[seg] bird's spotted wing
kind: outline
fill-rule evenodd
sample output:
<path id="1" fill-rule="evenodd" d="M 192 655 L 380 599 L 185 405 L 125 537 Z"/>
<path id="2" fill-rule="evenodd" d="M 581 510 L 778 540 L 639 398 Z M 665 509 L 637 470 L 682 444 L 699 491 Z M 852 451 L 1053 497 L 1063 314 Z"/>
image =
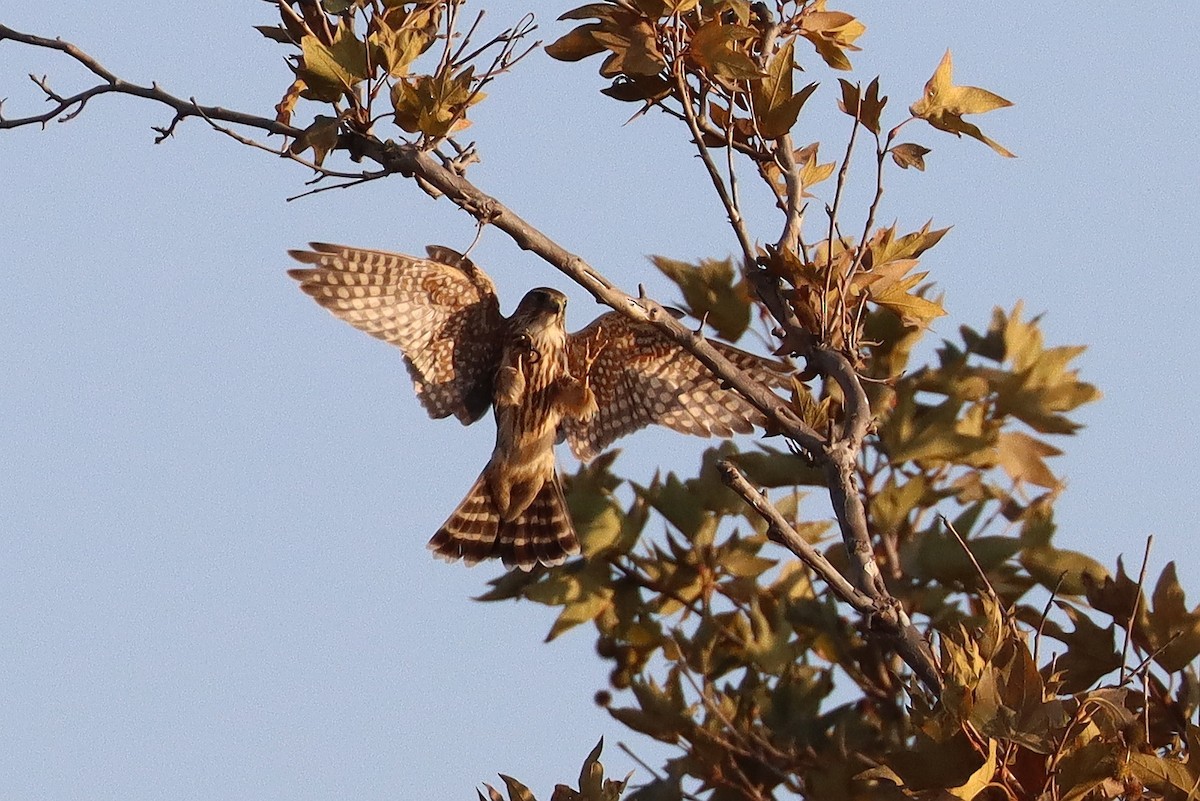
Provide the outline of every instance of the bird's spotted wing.
<path id="1" fill-rule="evenodd" d="M 679 432 L 704 436 L 728 437 L 735 433 L 748 433 L 765 422 L 763 415 L 734 390 L 722 389 L 719 382 L 705 366 L 650 325 L 634 322 L 614 311 L 601 316 L 584 329 L 568 336 L 568 358 L 571 374 L 582 379 L 585 375 L 597 399 L 598 413 L 587 420 L 564 418 L 561 428 L 576 457 L 587 462 L 618 438 L 650 424 L 661 424 Z M 725 356 L 756 379 L 775 389 L 790 386 L 785 366 L 721 343 L 713 343 Z"/>
<path id="2" fill-rule="evenodd" d="M 478 419 L 490 406 L 494 371 L 500 355 L 500 342 L 504 324 L 492 280 L 468 259 L 448 248 L 428 247 L 429 259 L 379 251 L 311 242 L 311 250 L 289 250 L 291 256 L 310 267 L 290 270 L 289 275 L 300 282 L 301 289 L 338 317 L 369 334 L 401 348 L 419 399 L 431 417 L 442 418 L 452 414 L 465 424 Z"/>

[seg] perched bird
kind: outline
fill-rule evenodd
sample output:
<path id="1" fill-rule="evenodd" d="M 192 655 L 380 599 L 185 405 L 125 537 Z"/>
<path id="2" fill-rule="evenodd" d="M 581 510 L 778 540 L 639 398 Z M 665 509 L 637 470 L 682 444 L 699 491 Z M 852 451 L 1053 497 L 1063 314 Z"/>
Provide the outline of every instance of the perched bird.
<path id="1" fill-rule="evenodd" d="M 580 550 L 556 469 L 553 445 L 565 438 L 577 458 L 589 461 L 617 438 L 654 422 L 693 435 L 727 437 L 763 424 L 764 416 L 734 391 L 721 388 L 719 381 L 694 357 L 653 328 L 609 311 L 579 332 L 568 334 L 563 323 L 567 297 L 551 288 L 529 290 L 511 317 L 502 316 L 492 280 L 466 257 L 445 247 L 430 246 L 427 258 L 313 242 L 310 250 L 291 250 L 292 257 L 309 266 L 288 271 L 304 291 L 340 319 L 401 349 L 419 400 L 433 419 L 455 415 L 463 424 L 473 423 L 492 406 L 498 427 L 492 456 L 465 498 L 428 543 L 434 553 L 450 561 L 461 558 L 470 564 L 496 556 L 507 566 L 530 570 L 537 563 L 553 567 Z M 718 342 L 721 353 L 757 379 L 775 387 L 787 386 L 784 366 Z"/>

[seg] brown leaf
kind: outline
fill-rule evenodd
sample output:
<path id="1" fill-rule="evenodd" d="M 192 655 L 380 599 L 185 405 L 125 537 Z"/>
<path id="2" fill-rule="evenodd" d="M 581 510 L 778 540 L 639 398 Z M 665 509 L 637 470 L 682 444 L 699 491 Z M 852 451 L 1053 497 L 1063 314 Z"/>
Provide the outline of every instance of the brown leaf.
<path id="1" fill-rule="evenodd" d="M 596 40 L 592 33 L 602 28 L 599 24 L 591 23 L 579 26 L 544 48 L 546 54 L 558 60 L 570 62 L 574 62 L 604 52 L 605 46 Z"/>
<path id="2" fill-rule="evenodd" d="M 856 119 L 866 128 L 876 134 L 880 133 L 880 118 L 882 110 L 887 103 L 888 97 L 879 97 L 879 80 L 875 77 L 868 86 L 865 94 L 861 94 L 861 87 L 843 79 L 839 79 L 842 91 L 842 97 L 839 103 L 840 110 Z"/>
<path id="3" fill-rule="evenodd" d="M 925 169 L 924 156 L 931 152 L 930 149 L 914 143 L 903 143 L 893 146 L 889 151 L 894 162 L 903 169 L 914 167 L 921 171 Z"/>
<path id="4" fill-rule="evenodd" d="M 311 148 L 313 152 L 313 161 L 318 167 L 322 164 L 326 156 L 337 145 L 340 123 L 340 118 L 317 115 L 312 124 L 305 129 L 291 144 L 288 149 L 291 153 L 298 155 Z"/>
<path id="5" fill-rule="evenodd" d="M 851 70 L 851 64 L 845 52 L 861 50 L 852 43 L 865 32 L 865 26 L 849 13 L 825 10 L 827 0 L 818 0 L 810 6 L 810 10 L 802 17 L 801 35 L 810 41 L 828 66 L 841 70 Z"/>
<path id="6" fill-rule="evenodd" d="M 611 78 L 623 73 L 631 76 L 656 75 L 665 67 L 665 61 L 658 49 L 654 28 L 642 18 L 636 18 L 628 25 L 605 27 L 592 32 L 593 38 L 612 53 L 600 67 L 600 75 Z"/>
<path id="7" fill-rule="evenodd" d="M 733 80 L 748 80 L 762 78 L 764 75 L 747 53 L 738 48 L 744 43 L 757 38 L 757 33 L 754 29 L 739 25 L 723 24 L 720 19 L 713 19 L 701 26 L 693 35 L 688 48 L 688 60 L 712 75 Z"/>
<path id="8" fill-rule="evenodd" d="M 297 78 L 289 87 L 280 101 L 275 107 L 276 113 L 276 122 L 286 125 L 290 125 L 292 114 L 299 99 L 306 86 L 304 82 Z"/>

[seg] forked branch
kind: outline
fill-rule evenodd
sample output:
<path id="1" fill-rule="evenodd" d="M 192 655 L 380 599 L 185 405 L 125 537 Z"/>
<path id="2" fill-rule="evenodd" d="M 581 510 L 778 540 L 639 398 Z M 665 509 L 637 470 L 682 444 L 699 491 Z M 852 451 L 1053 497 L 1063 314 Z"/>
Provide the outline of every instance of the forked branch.
<path id="1" fill-rule="evenodd" d="M 649 323 L 693 355 L 726 384 L 739 392 L 767 417 L 769 429 L 790 439 L 826 469 L 833 503 L 854 571 L 853 585 L 833 571 L 826 577 L 842 596 L 895 642 L 897 652 L 933 691 L 940 687 L 936 665 L 927 644 L 885 587 L 874 558 L 854 465 L 873 418 L 862 384 L 846 356 L 819 341 L 801 325 L 784 299 L 780 282 L 755 264 L 756 252 L 740 215 L 705 147 L 693 113 L 689 126 L 737 233 L 751 287 L 779 323 L 784 351 L 805 357 L 815 369 L 838 385 L 844 398 L 844 419 L 831 439 L 811 428 L 778 396 L 742 372 L 697 332 L 682 324 L 651 298 L 624 293 L 581 257 L 570 252 L 465 177 L 452 160 L 440 159 L 415 143 L 384 141 L 371 133 L 342 129 L 333 148 L 375 163 L 379 169 L 360 173 L 332 171 L 302 160 L 320 176 L 372 180 L 394 174 L 412 178 L 433 195 L 443 195 L 481 223 L 497 226 L 522 248 L 531 251 L 587 290 L 596 300 L 633 319 Z M 0 24 L 0 42 L 7 40 L 64 53 L 100 79 L 100 83 L 71 95 L 56 94 L 45 79 L 35 79 L 53 108 L 41 114 L 0 120 L 0 130 L 67 120 L 79 114 L 91 99 L 104 94 L 125 94 L 169 106 L 175 115 L 155 141 L 162 142 L 185 118 L 200 117 L 217 130 L 248 144 L 254 142 L 221 124 L 225 123 L 294 139 L 305 131 L 273 119 L 202 104 L 170 94 L 155 84 L 143 86 L 124 81 L 72 43 L 21 33 Z M 787 539 L 756 490 L 738 491 Z M 796 215 L 791 215 L 784 239 L 798 236 Z M 800 187 L 794 175 L 788 193 L 796 200 Z M 686 79 L 680 73 L 681 93 L 687 94 Z M 288 156 L 286 150 L 254 145 Z M 740 487 L 732 473 L 727 479 Z"/>

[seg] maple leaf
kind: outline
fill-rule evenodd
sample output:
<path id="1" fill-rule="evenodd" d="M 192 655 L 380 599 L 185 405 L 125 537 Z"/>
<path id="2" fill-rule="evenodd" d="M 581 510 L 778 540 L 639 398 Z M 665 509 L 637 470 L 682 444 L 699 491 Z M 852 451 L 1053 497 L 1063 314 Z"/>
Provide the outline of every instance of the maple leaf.
<path id="1" fill-rule="evenodd" d="M 962 119 L 963 115 L 984 113 L 1013 105 L 1010 101 L 985 89 L 971 86 L 955 86 L 952 80 L 953 65 L 951 53 L 948 49 L 935 72 L 926 84 L 923 97 L 910 107 L 910 111 L 914 116 L 925 120 L 934 127 L 960 136 L 965 134 L 986 144 L 1002 156 L 1013 158 L 1014 154 L 982 133 L 978 127 Z"/>
<path id="2" fill-rule="evenodd" d="M 795 123 L 804 104 L 817 87 L 817 83 L 812 83 L 793 95 L 794 41 L 789 41 L 773 58 L 767 68 L 766 76 L 752 86 L 751 96 L 760 134 L 767 139 L 777 138 L 787 133 Z"/>
<path id="3" fill-rule="evenodd" d="M 755 38 L 757 34 L 754 29 L 738 25 L 723 24 L 718 20 L 713 20 L 700 27 L 693 36 L 688 52 L 690 60 L 698 66 L 709 71 L 712 75 L 735 80 L 750 80 L 765 77 L 752 59 L 736 47 L 741 43 Z"/>
<path id="4" fill-rule="evenodd" d="M 810 41 L 827 65 L 834 69 L 850 70 L 852 66 L 846 55 L 846 51 L 857 51 L 862 49 L 854 45 L 854 41 L 865 32 L 865 26 L 853 16 L 844 12 L 826 10 L 826 0 L 817 0 L 802 17 L 801 35 Z"/>
<path id="5" fill-rule="evenodd" d="M 303 57 L 301 66 L 297 68 L 297 78 L 305 83 L 306 87 L 302 94 L 305 98 L 322 102 L 337 102 L 343 95 L 352 93 L 357 85 L 367 78 L 369 74 L 364 43 L 356 38 L 347 24 L 338 28 L 333 43 L 327 46 L 312 34 L 305 35 L 301 41 Z"/>
<path id="6" fill-rule="evenodd" d="M 930 149 L 914 143 L 904 143 L 893 146 L 889 151 L 894 162 L 903 169 L 914 167 L 920 171 L 924 171 L 925 167 L 924 156 L 931 152 Z"/>

